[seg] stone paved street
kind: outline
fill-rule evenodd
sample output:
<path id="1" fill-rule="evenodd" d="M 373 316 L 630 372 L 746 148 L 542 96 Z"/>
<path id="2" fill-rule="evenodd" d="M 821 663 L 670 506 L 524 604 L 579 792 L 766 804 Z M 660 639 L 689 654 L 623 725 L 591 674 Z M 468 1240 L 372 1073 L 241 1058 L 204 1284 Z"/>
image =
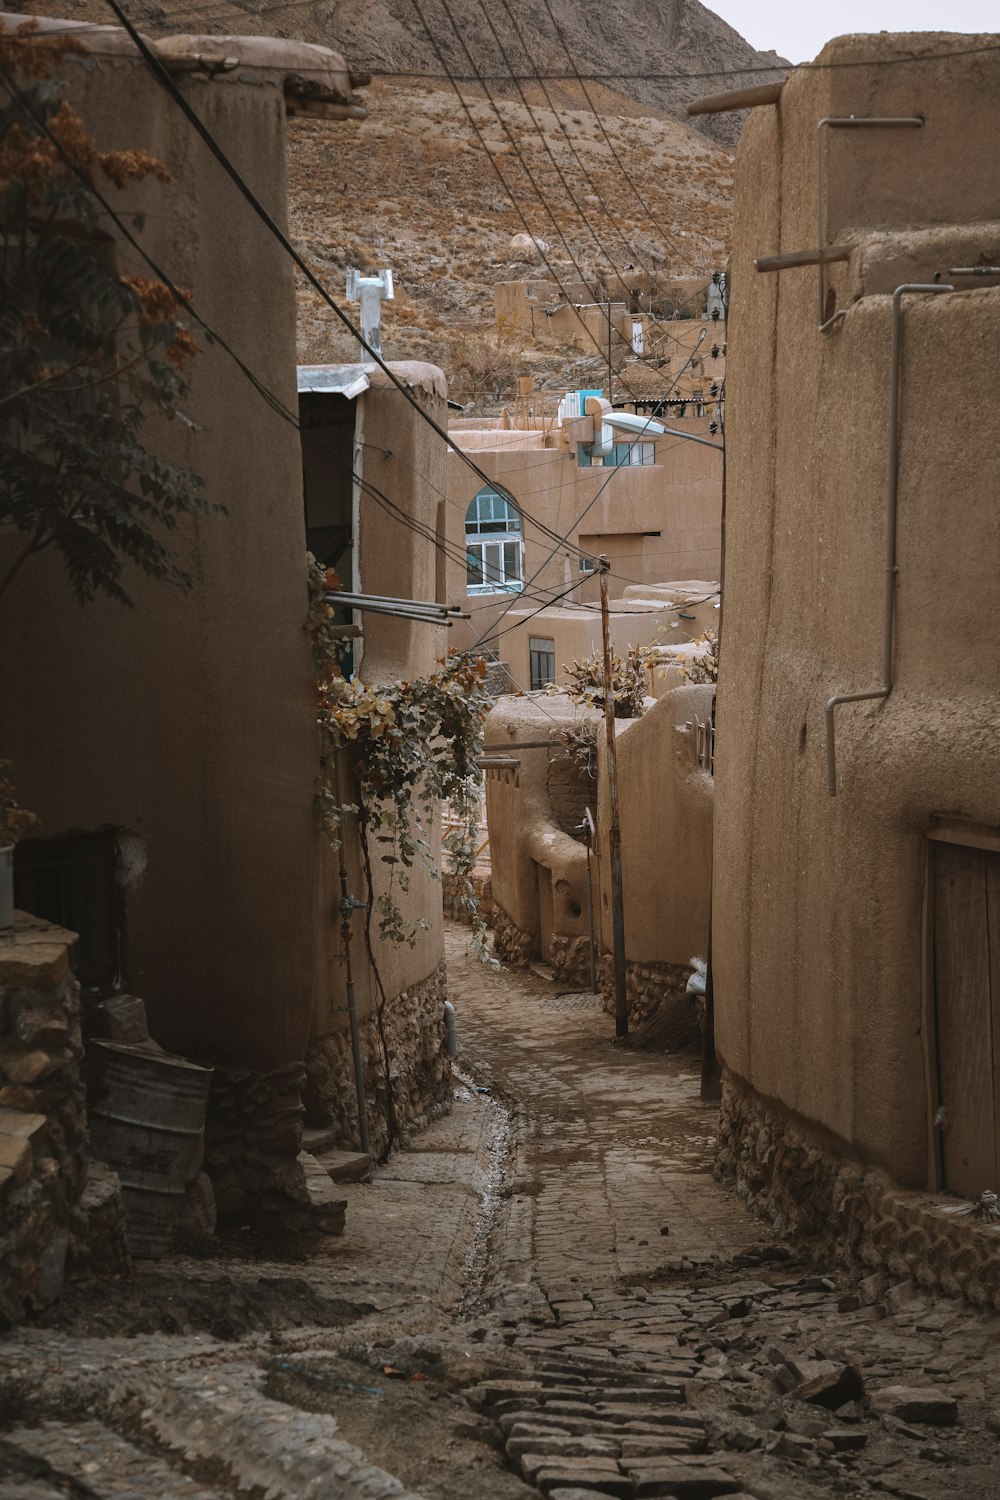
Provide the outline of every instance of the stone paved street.
<path id="1" fill-rule="evenodd" d="M 466 955 L 463 930 L 449 932 L 450 995 L 457 1006 L 462 1049 L 453 1115 L 433 1125 L 366 1184 L 349 1184 L 346 1236 L 268 1248 L 236 1233 L 206 1254 L 144 1265 L 133 1283 L 78 1284 L 56 1314 L 6 1337 L 0 1349 L 0 1497 L 49 1500 L 54 1496 L 259 1496 L 450 1500 L 674 1496 L 678 1500 L 728 1495 L 787 1500 L 810 1496 L 884 1496 L 994 1500 L 1000 1493 L 1000 1320 L 953 1301 L 930 1302 L 915 1286 L 811 1262 L 773 1237 L 711 1173 L 714 1109 L 699 1102 L 693 1060 L 639 1052 L 613 1044 L 613 1024 L 592 997 L 561 995 L 545 977 L 486 970 Z"/>

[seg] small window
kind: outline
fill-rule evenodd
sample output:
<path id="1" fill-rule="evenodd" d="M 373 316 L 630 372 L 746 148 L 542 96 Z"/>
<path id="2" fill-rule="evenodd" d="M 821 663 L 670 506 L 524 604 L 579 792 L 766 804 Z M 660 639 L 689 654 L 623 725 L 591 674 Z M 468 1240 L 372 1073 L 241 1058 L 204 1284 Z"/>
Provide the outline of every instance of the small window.
<path id="1" fill-rule="evenodd" d="M 579 560 L 579 572 L 589 574 L 597 571 L 597 561 L 596 557 L 590 556 L 582 556 Z"/>
<path id="2" fill-rule="evenodd" d="M 577 459 L 579 467 L 588 467 L 595 466 L 590 444 L 579 444 L 577 450 Z"/>
<path id="3" fill-rule="evenodd" d="M 530 689 L 536 692 L 555 682 L 555 639 L 529 637 Z"/>
<path id="4" fill-rule="evenodd" d="M 508 498 L 487 486 L 475 496 L 466 513 L 467 594 L 482 594 L 519 591 L 523 588 L 523 543 L 520 512 Z"/>
<path id="5" fill-rule="evenodd" d="M 655 445 L 651 442 L 618 442 L 614 447 L 606 462 L 607 466 L 653 466 L 655 462 Z"/>

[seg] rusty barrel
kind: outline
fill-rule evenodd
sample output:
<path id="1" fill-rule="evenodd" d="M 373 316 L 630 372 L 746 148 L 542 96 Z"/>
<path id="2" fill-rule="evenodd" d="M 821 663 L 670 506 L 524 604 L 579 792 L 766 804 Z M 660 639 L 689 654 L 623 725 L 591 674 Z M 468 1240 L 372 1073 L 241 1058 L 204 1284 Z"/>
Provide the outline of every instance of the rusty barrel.
<path id="1" fill-rule="evenodd" d="M 206 1108 L 212 1070 L 169 1054 L 95 1039 L 90 1043 L 90 1135 L 93 1154 L 116 1170 L 122 1183 L 123 1204 L 130 1249 L 137 1258 L 159 1258 L 169 1249 L 186 1183 L 199 1171 Z"/>

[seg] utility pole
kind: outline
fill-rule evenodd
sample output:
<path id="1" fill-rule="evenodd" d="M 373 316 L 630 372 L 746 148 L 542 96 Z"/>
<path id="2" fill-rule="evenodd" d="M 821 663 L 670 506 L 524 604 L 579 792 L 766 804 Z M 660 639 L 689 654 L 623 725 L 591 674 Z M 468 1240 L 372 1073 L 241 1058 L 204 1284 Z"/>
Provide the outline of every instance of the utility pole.
<path id="1" fill-rule="evenodd" d="M 603 556 L 598 558 L 603 651 L 603 685 L 610 805 L 609 831 L 616 1037 L 620 1038 L 628 1035 L 628 1004 L 627 997 L 620 825 L 619 816 L 616 742 L 608 594 L 609 559 Z"/>

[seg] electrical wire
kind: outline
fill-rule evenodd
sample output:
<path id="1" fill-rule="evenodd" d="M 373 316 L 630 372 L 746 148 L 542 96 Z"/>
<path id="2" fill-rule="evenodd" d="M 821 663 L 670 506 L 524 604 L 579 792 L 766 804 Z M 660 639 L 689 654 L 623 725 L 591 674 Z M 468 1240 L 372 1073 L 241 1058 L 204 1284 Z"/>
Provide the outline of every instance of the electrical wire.
<path id="1" fill-rule="evenodd" d="M 166 67 L 135 27 L 117 0 L 105 0 L 132 40 L 156 80 L 178 106 L 234 185 L 282 248 L 337 317 L 425 423 L 447 443 L 449 434 L 420 404 L 379 353 L 370 346 L 357 328 L 292 244 L 189 103 Z M 488 476 L 463 452 L 461 459 L 484 483 L 492 484 Z M 515 496 L 506 491 L 507 498 L 524 513 Z M 543 524 L 535 520 L 535 524 L 545 533 L 554 536 Z"/>
<path id="2" fill-rule="evenodd" d="M 599 356 L 605 359 L 605 352 L 596 336 L 588 327 L 579 308 L 571 301 L 565 286 L 531 228 L 508 182 L 494 156 L 488 150 L 484 137 L 468 103 L 455 82 L 455 92 L 463 110 L 527 234 L 534 242 L 540 258 L 576 315 L 581 327 L 594 345 Z M 540 202 L 547 211 L 582 282 L 587 286 L 587 279 L 577 261 L 520 148 L 487 86 L 483 84 L 483 89 L 520 165 Z M 413 7 L 442 66 L 447 70 L 445 58 L 424 13 L 420 0 L 412 0 Z M 471 53 L 465 42 L 448 0 L 437 0 L 443 9 L 470 64 L 474 66 Z M 108 4 L 115 4 L 117 0 L 108 0 Z M 608 313 L 610 330 L 610 306 Z M 609 382 L 611 373 L 609 360 Z"/>
<path id="3" fill-rule="evenodd" d="M 620 466 L 612 470 L 608 478 L 599 488 L 588 504 L 576 519 L 566 536 L 579 531 L 581 522 L 600 498 L 619 471 Z M 678 373 L 667 393 L 674 389 L 687 367 L 694 358 L 704 338 L 704 331 L 684 365 Z M 529 586 L 534 583 L 540 574 L 559 550 L 561 543 L 557 543 L 543 562 L 528 581 Z M 642 440 L 643 433 L 653 421 L 651 417 L 647 419 L 646 427 L 637 434 L 631 446 Z M 502 619 L 513 607 L 509 604 L 498 619 Z"/>

